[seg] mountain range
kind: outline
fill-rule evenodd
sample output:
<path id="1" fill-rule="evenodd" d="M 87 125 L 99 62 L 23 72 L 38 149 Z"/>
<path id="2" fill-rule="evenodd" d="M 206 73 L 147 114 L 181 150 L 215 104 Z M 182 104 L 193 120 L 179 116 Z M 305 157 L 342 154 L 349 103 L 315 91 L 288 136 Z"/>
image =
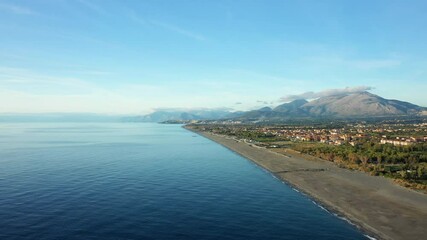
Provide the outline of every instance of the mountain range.
<path id="1" fill-rule="evenodd" d="M 310 102 L 304 99 L 299 99 L 278 106 L 273 109 L 269 108 L 263 108 L 243 113 L 237 118 L 242 119 L 255 119 L 302 118 L 316 118 L 320 117 L 327 118 L 377 117 L 398 116 L 423 115 L 427 114 L 427 108 L 422 107 L 403 101 L 386 99 L 374 94 L 367 92 L 358 92 L 356 93 L 351 93 L 327 96 L 319 98 Z"/>
<path id="2" fill-rule="evenodd" d="M 405 116 L 412 116 L 427 115 L 427 108 L 418 106 L 414 104 L 397 100 L 386 99 L 366 91 L 363 92 L 349 93 L 326 96 L 310 101 L 303 99 L 297 99 L 291 102 L 282 104 L 274 108 L 264 107 L 257 110 L 242 112 L 232 112 L 223 110 L 219 111 L 213 110 L 189 111 L 188 112 L 178 111 L 159 111 L 137 118 L 141 121 L 159 122 L 171 120 L 212 120 L 223 119 L 248 120 L 283 120 L 301 118 L 347 118 L 380 117 Z"/>
<path id="3" fill-rule="evenodd" d="M 233 112 L 226 110 L 217 110 L 210 109 L 206 110 L 190 110 L 186 111 L 174 110 L 162 110 L 153 112 L 153 113 L 142 116 L 131 117 L 126 119 L 127 121 L 144 122 L 154 122 L 177 121 L 202 120 L 211 120 L 232 118 L 238 116 L 239 112 Z"/>

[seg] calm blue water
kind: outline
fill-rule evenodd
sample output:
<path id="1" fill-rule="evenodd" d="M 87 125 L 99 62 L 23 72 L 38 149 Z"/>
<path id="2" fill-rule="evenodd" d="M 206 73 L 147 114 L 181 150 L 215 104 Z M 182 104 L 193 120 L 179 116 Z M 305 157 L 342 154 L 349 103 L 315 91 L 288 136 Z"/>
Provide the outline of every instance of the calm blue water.
<path id="1" fill-rule="evenodd" d="M 364 239 L 363 234 L 346 222 L 321 209 L 310 200 L 273 177 L 252 163 L 216 143 L 189 132 L 176 125 L 162 125 L 158 124 L 64 123 L 12 124 L 0 123 L 0 239 L 246 239 Z"/>

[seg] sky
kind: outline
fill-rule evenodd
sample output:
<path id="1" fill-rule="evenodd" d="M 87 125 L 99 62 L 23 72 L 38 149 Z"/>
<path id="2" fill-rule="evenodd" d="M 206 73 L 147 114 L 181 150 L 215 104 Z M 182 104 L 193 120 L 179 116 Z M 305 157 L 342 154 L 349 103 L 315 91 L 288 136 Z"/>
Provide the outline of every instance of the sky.
<path id="1" fill-rule="evenodd" d="M 0 113 L 87 112 L 109 114 L 145 114 L 161 108 L 224 108 L 234 110 L 245 110 L 278 105 L 301 93 L 310 93 L 314 96 L 341 89 L 366 89 L 385 98 L 402 100 L 427 107 L 427 1 L 379 0 L 336 1 L 274 0 L 214 0 L 167 0 L 0 0 Z"/>

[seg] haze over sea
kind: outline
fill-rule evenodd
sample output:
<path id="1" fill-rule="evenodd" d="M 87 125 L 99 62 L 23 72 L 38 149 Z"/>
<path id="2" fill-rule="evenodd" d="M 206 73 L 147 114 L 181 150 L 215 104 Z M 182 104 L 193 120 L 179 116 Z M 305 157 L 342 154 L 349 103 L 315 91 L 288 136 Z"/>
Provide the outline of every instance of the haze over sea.
<path id="1" fill-rule="evenodd" d="M 213 142 L 175 125 L 128 123 L 0 123 L 0 239 L 365 239 L 364 235 L 352 225 L 315 205 L 309 198 L 294 190 L 248 160 Z"/>

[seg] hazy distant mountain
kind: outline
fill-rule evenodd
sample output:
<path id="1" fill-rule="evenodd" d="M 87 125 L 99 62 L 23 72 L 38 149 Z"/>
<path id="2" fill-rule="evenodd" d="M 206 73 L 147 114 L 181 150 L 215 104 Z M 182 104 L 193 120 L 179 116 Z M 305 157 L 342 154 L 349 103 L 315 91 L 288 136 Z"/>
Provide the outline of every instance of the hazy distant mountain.
<path id="1" fill-rule="evenodd" d="M 280 105 L 273 109 L 269 108 L 262 108 L 257 110 L 249 111 L 241 114 L 236 118 L 243 120 L 252 120 L 256 119 L 263 120 L 263 119 L 280 120 L 294 118 L 338 117 L 373 117 L 396 116 L 418 115 L 425 114 L 427 109 L 407 102 L 386 99 L 368 92 L 358 92 L 328 96 L 319 98 L 309 102 L 304 99 L 300 99 Z"/>
<path id="2" fill-rule="evenodd" d="M 173 120 L 200 120 L 211 119 L 211 120 L 235 117 L 234 113 L 226 110 L 197 110 L 183 111 L 164 110 L 160 111 L 156 111 L 150 114 L 142 116 L 131 117 L 126 119 L 127 121 L 146 122 L 161 122 Z"/>
<path id="3" fill-rule="evenodd" d="M 197 119 L 197 117 L 192 115 L 188 113 L 178 112 L 158 111 L 147 115 L 134 117 L 130 120 L 141 122 L 161 122 L 169 120 L 190 120 Z"/>
<path id="4" fill-rule="evenodd" d="M 263 108 L 256 110 L 249 111 L 245 112 L 243 112 L 237 116 L 237 118 L 248 119 L 260 119 L 276 117 L 275 116 L 276 113 L 269 107 L 263 107 Z"/>

